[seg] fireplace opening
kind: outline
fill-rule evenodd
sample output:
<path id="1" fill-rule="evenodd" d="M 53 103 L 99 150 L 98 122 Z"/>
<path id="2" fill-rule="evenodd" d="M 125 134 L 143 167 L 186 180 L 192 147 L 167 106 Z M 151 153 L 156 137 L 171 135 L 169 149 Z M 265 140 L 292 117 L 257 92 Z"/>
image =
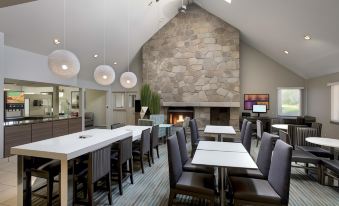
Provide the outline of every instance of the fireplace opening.
<path id="1" fill-rule="evenodd" d="M 228 126 L 230 121 L 230 108 L 228 107 L 211 107 L 210 110 L 210 121 L 211 125 L 217 125 L 224 126 Z"/>
<path id="2" fill-rule="evenodd" d="M 168 123 L 171 124 L 178 124 L 183 123 L 186 117 L 188 117 L 191 119 L 195 118 L 194 117 L 194 108 L 192 107 L 171 107 L 169 108 L 168 109 Z"/>

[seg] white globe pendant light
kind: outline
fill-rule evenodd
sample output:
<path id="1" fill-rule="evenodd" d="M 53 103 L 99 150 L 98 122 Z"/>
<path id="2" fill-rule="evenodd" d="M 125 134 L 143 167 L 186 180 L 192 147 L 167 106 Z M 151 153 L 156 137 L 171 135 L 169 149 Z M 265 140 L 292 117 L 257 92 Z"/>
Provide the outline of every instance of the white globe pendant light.
<path id="1" fill-rule="evenodd" d="M 122 74 L 120 78 L 120 82 L 123 88 L 129 89 L 135 87 L 137 83 L 137 77 L 134 73 L 129 71 L 129 67 L 130 61 L 129 62 L 130 53 L 129 46 L 130 48 L 129 41 L 129 35 L 130 31 L 129 26 L 129 12 L 128 14 L 128 25 L 127 23 L 128 31 L 128 39 L 127 37 L 128 43 L 128 63 L 127 61 L 128 67 L 128 71 L 123 73 Z M 129 6 L 129 0 L 128 1 L 128 8 Z M 129 11 L 129 9 L 127 10 Z"/>
<path id="2" fill-rule="evenodd" d="M 67 50 L 54 50 L 48 57 L 48 66 L 53 73 L 61 77 L 66 78 L 71 78 L 75 76 L 79 73 L 80 69 L 80 63 L 78 59 L 75 54 Z"/>
<path id="3" fill-rule="evenodd" d="M 113 68 L 111 66 L 107 65 L 100 65 L 95 69 L 94 73 L 94 77 L 97 83 L 101 85 L 105 86 L 109 85 L 113 83 L 115 79 L 115 72 Z"/>
<path id="4" fill-rule="evenodd" d="M 135 87 L 137 83 L 137 76 L 132 72 L 125 72 L 121 75 L 120 80 L 120 82 L 123 87 L 129 89 Z"/>

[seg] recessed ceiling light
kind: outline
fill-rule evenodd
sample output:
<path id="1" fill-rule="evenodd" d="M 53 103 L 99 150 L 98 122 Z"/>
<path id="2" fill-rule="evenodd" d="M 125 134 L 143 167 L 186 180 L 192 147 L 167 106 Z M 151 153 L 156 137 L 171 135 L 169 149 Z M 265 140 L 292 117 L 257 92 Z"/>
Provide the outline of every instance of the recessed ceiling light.
<path id="1" fill-rule="evenodd" d="M 93 56 L 94 58 L 98 58 L 100 56 L 98 54 L 94 54 Z"/>
<path id="2" fill-rule="evenodd" d="M 311 40 L 311 36 L 309 35 L 305 35 L 304 38 L 306 40 Z"/>
<path id="3" fill-rule="evenodd" d="M 290 53 L 286 50 L 284 50 L 285 55 L 286 54 L 288 54 Z"/>
<path id="4" fill-rule="evenodd" d="M 114 65 L 117 65 L 117 62 L 113 62 Z"/>
<path id="5" fill-rule="evenodd" d="M 228 3 L 231 4 L 232 0 L 224 0 Z"/>
<path id="6" fill-rule="evenodd" d="M 54 39 L 54 44 L 57 45 L 61 43 L 59 39 Z"/>

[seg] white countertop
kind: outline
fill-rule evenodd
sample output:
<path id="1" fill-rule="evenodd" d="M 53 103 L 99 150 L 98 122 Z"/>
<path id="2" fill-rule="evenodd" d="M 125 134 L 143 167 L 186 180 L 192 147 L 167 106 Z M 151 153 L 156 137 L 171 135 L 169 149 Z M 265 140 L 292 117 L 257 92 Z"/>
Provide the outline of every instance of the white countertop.
<path id="1" fill-rule="evenodd" d="M 234 126 L 218 126 L 210 125 L 206 125 L 204 132 L 204 133 L 213 134 L 230 134 L 235 135 L 236 133 L 233 127 Z"/>
<path id="2" fill-rule="evenodd" d="M 272 127 L 278 129 L 284 130 L 288 130 L 288 124 L 273 124 Z"/>
<path id="3" fill-rule="evenodd" d="M 324 146 L 335 148 L 339 148 L 339 139 L 330 138 L 320 137 L 309 137 L 305 139 L 307 140 L 306 141 L 311 143 L 319 145 Z"/>
<path id="4" fill-rule="evenodd" d="M 256 164 L 248 153 L 232 152 L 213 151 L 203 150 L 196 150 L 192 162 L 192 164 L 211 166 L 227 168 L 239 168 L 254 169 L 258 169 L 257 165 Z"/>
<path id="5" fill-rule="evenodd" d="M 222 142 L 204 141 L 199 141 L 199 143 L 197 149 L 198 150 L 209 150 L 214 151 L 233 152 L 238 152 L 247 153 L 247 151 L 244 146 L 240 143 L 226 142 Z"/>

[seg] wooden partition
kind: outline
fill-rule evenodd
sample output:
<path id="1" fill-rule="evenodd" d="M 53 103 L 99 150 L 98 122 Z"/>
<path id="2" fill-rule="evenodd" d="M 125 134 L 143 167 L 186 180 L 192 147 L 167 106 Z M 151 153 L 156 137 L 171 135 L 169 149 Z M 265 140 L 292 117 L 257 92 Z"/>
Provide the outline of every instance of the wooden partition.
<path id="1" fill-rule="evenodd" d="M 54 120 L 53 123 L 53 137 L 56 137 L 65 135 L 69 134 L 69 120 L 67 119 L 63 119 L 65 120 Z"/>
<path id="2" fill-rule="evenodd" d="M 79 118 L 75 118 L 69 119 L 69 133 L 74 133 L 82 131 L 82 119 L 80 116 Z"/>
<path id="3" fill-rule="evenodd" d="M 5 138 L 4 145 L 5 145 L 4 152 L 4 156 L 6 157 L 10 156 L 10 148 L 14 146 L 30 143 L 31 141 L 31 124 L 22 124 L 24 125 L 9 126 L 4 128 L 4 134 Z"/>
<path id="4" fill-rule="evenodd" d="M 52 121 L 47 121 L 49 122 L 38 123 L 32 124 L 32 142 L 39 141 L 51 138 L 53 137 L 53 132 L 52 130 L 53 126 Z"/>

